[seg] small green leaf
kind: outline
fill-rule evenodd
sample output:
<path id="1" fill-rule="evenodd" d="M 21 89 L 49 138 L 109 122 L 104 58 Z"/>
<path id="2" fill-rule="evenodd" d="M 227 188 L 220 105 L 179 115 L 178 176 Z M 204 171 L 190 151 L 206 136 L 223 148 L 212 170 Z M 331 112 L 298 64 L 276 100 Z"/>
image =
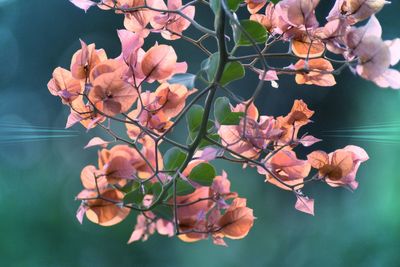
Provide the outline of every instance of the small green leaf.
<path id="1" fill-rule="evenodd" d="M 120 189 L 123 193 L 128 193 L 132 191 L 136 190 L 140 187 L 140 183 L 136 181 L 132 181 L 132 180 L 128 182 L 125 186 Z"/>
<path id="2" fill-rule="evenodd" d="M 198 128 L 197 131 L 189 131 L 189 133 L 187 139 L 187 144 L 192 144 L 196 137 L 198 133 Z M 215 124 L 212 120 L 208 120 L 207 127 L 207 132 L 210 132 L 213 128 Z M 199 145 L 199 148 L 201 148 L 201 145 Z M 203 139 L 202 143 L 204 141 Z"/>
<path id="3" fill-rule="evenodd" d="M 196 75 L 188 73 L 183 73 L 185 74 L 175 74 L 172 78 L 168 80 L 168 83 L 173 84 L 180 84 L 185 86 L 189 89 L 193 89 L 195 86 L 195 81 L 197 77 Z"/>
<path id="4" fill-rule="evenodd" d="M 188 145 L 192 144 L 195 138 L 195 135 L 191 132 L 189 132 L 189 134 L 187 138 L 186 142 Z"/>
<path id="5" fill-rule="evenodd" d="M 213 145 L 212 143 L 204 139 L 200 142 L 198 149 L 202 149 L 208 146 Z M 212 134 L 208 135 L 208 137 L 215 141 L 219 143 L 220 142 L 220 138 L 219 134 L 215 133 L 216 134 Z"/>
<path id="6" fill-rule="evenodd" d="M 176 193 L 178 196 L 187 195 L 193 193 L 195 190 L 195 188 L 187 182 L 181 179 L 178 179 L 176 183 Z"/>
<path id="7" fill-rule="evenodd" d="M 207 74 L 208 79 L 210 82 L 213 81 L 217 71 L 219 59 L 219 53 L 214 53 L 207 59 L 203 62 L 202 66 L 206 72 Z"/>
<path id="8" fill-rule="evenodd" d="M 245 70 L 243 66 L 240 62 L 236 61 L 234 62 L 230 62 L 226 64 L 221 78 L 220 80 L 220 84 L 224 86 L 233 81 L 236 80 L 243 78 L 245 74 Z M 218 68 L 219 58 L 219 53 L 215 53 L 212 55 L 207 59 L 203 61 L 202 66 L 202 70 L 206 72 L 208 80 L 210 82 L 214 80 Z"/>
<path id="9" fill-rule="evenodd" d="M 164 166 L 165 170 L 172 171 L 176 170 L 182 165 L 186 158 L 186 153 L 182 150 L 176 147 L 170 149 L 165 153 L 164 158 Z"/>
<path id="10" fill-rule="evenodd" d="M 190 194 L 194 192 L 195 190 L 195 188 L 187 182 L 183 180 L 178 178 L 176 181 L 176 195 L 178 196 L 182 196 Z M 168 195 L 166 199 L 169 199 L 173 197 L 173 187 L 171 187 L 168 191 Z"/>
<path id="11" fill-rule="evenodd" d="M 124 204 L 129 204 L 133 203 L 139 205 L 142 203 L 144 196 L 144 195 L 140 189 L 141 188 L 139 188 L 135 190 L 130 192 L 125 195 L 123 200 Z"/>
<path id="12" fill-rule="evenodd" d="M 164 219 L 169 220 L 171 221 L 173 218 L 173 211 L 172 206 L 160 205 L 158 205 L 151 210 L 156 216 Z"/>
<path id="13" fill-rule="evenodd" d="M 221 97 L 217 98 L 214 104 L 214 116 L 217 121 L 220 125 L 237 125 L 239 124 L 241 119 L 244 115 L 244 113 L 242 112 L 233 112 L 231 111 L 229 99 L 226 97 Z"/>
<path id="14" fill-rule="evenodd" d="M 234 11 L 238 11 L 237 10 L 242 2 L 244 1 L 242 0 L 228 0 L 227 3 L 228 6 L 230 10 Z"/>
<path id="15" fill-rule="evenodd" d="M 232 62 L 228 62 L 230 63 L 226 64 L 222 77 L 220 81 L 220 84 L 224 86 L 233 81 L 236 80 L 243 78 L 245 75 L 245 70 L 243 66 L 240 62 L 236 61 Z"/>
<path id="16" fill-rule="evenodd" d="M 187 119 L 187 123 L 189 132 L 197 132 L 199 129 L 203 118 L 204 112 L 204 108 L 199 105 L 193 105 L 188 112 L 186 117 Z"/>
<path id="17" fill-rule="evenodd" d="M 252 40 L 256 43 L 265 43 L 267 39 L 268 35 L 268 33 L 264 26 L 257 22 L 252 20 L 242 20 L 241 19 L 240 24 L 247 34 L 243 33 L 241 29 L 235 24 L 233 24 L 234 36 L 235 42 L 237 46 L 252 46 L 253 44 Z M 250 36 L 251 40 L 249 38 Z"/>
<path id="18" fill-rule="evenodd" d="M 216 175 L 216 171 L 214 167 L 211 164 L 207 163 L 200 163 L 200 164 L 193 168 L 189 176 L 189 179 L 201 185 L 206 186 L 210 186 L 212 183 Z"/>
<path id="19" fill-rule="evenodd" d="M 276 4 L 282 0 L 270 0 L 270 2 L 273 2 L 271 3 Z"/>
<path id="20" fill-rule="evenodd" d="M 162 185 L 159 183 L 157 182 L 153 184 L 152 185 L 150 189 L 150 190 L 154 197 L 155 196 L 159 196 L 162 190 Z"/>

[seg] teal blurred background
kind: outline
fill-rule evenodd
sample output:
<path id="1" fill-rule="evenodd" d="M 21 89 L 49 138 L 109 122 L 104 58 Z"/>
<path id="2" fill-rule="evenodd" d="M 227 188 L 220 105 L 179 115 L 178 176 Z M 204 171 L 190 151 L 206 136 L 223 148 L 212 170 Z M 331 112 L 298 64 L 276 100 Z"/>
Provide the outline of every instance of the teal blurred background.
<path id="1" fill-rule="evenodd" d="M 126 244 L 135 223 L 133 215 L 119 225 L 109 228 L 99 227 L 86 221 L 81 226 L 74 217 L 78 204 L 74 199 L 81 187 L 79 179 L 80 170 L 86 165 L 96 163 L 96 151 L 82 149 L 95 132 L 86 133 L 80 126 L 74 127 L 71 138 L 53 138 L 31 142 L 17 142 L 13 139 L 3 139 L 11 133 L 5 131 L 5 125 L 10 122 L 59 129 L 64 127 L 68 111 L 58 100 L 49 94 L 46 85 L 54 68 L 58 66 L 68 67 L 73 53 L 79 46 L 78 37 L 105 49 L 110 56 L 117 56 L 120 48 L 115 29 L 122 27 L 122 17 L 94 9 L 85 14 L 65 0 L 40 1 L 0 0 L 0 139 L 0 188 L 0 266 L 236 266 L 400 266 L 400 157 L 400 144 L 398 140 L 400 135 L 400 92 L 378 89 L 372 84 L 355 77 L 348 71 L 338 78 L 338 86 L 330 88 L 296 87 L 291 76 L 281 81 L 279 89 L 265 88 L 257 103 L 264 114 L 282 115 L 288 112 L 294 99 L 303 98 L 316 112 L 314 124 L 305 129 L 325 142 L 312 148 L 331 150 L 351 143 L 366 148 L 371 158 L 361 169 L 358 175 L 360 186 L 354 194 L 343 189 L 334 189 L 322 184 L 313 184 L 305 191 L 316 199 L 316 217 L 311 217 L 296 211 L 293 207 L 295 200 L 293 195 L 266 184 L 253 170 L 241 170 L 240 166 L 226 166 L 235 190 L 247 198 L 258 219 L 248 237 L 239 241 L 228 240 L 229 248 L 213 246 L 210 241 L 190 244 L 154 235 L 147 243 Z M 396 121 L 398 126 L 387 133 L 381 141 L 347 137 L 335 138 L 326 136 L 326 131 Z M 400 2 L 394 1 L 377 16 L 383 25 L 385 40 L 400 35 L 398 18 Z M 181 58 L 192 64 L 191 70 L 195 71 L 203 58 L 200 52 L 184 42 L 177 41 L 177 51 Z M 234 90 L 247 96 L 257 78 L 249 75 L 249 79 L 238 83 Z M 322 9 L 328 10 L 332 1 L 321 1 Z M 200 11 L 197 16 L 209 17 L 206 12 Z"/>

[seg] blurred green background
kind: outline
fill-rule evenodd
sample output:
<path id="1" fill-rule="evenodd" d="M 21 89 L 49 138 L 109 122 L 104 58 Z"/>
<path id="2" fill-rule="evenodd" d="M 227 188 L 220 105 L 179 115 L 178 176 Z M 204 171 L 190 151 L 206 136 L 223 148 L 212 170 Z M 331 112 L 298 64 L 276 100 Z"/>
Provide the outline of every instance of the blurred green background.
<path id="1" fill-rule="evenodd" d="M 257 103 L 264 114 L 282 115 L 288 112 L 294 99 L 303 98 L 316 112 L 314 124 L 305 129 L 325 141 L 313 148 L 331 150 L 351 143 L 366 148 L 371 158 L 361 169 L 358 175 L 360 186 L 354 194 L 342 189 L 334 189 L 322 184 L 313 184 L 305 191 L 316 199 L 316 216 L 312 217 L 296 211 L 293 207 L 295 200 L 293 195 L 266 184 L 253 170 L 241 170 L 240 166 L 226 166 L 235 190 L 247 198 L 258 219 L 248 237 L 239 241 L 228 240 L 229 248 L 213 246 L 210 241 L 190 244 L 154 235 L 145 243 L 126 244 L 135 223 L 133 215 L 119 225 L 109 228 L 99 227 L 86 221 L 81 225 L 75 220 L 75 212 L 78 206 L 73 197 L 82 189 L 79 179 L 80 170 L 86 165 L 96 162 L 96 151 L 82 149 L 94 133 L 86 134 L 81 126 L 74 127 L 73 137 L 67 138 L 20 142 L 6 136 L 18 137 L 17 133 L 3 130 L 8 122 L 63 129 L 69 110 L 48 93 L 46 85 L 54 68 L 58 66 L 68 67 L 72 53 L 79 48 L 78 37 L 105 49 L 110 56 L 117 56 L 120 49 L 115 29 L 122 28 L 122 17 L 94 9 L 85 14 L 65 0 L 40 1 L 36 0 L 0 0 L 0 139 L 0 236 L 0 266 L 262 266 L 400 266 L 400 176 L 399 172 L 400 134 L 400 92 L 378 89 L 372 84 L 355 77 L 348 71 L 338 78 L 338 85 L 332 88 L 296 87 L 291 77 L 283 78 L 278 89 L 265 88 Z M 353 137 L 326 137 L 326 131 L 388 122 L 398 122 L 396 127 L 382 136 L 383 140 L 365 140 Z M 377 16 L 383 25 L 385 40 L 400 35 L 398 18 L 400 2 L 394 1 Z M 198 50 L 179 40 L 176 44 L 179 57 L 190 62 L 192 72 L 198 67 L 203 58 Z M 247 96 L 257 80 L 250 75 L 248 79 L 238 83 L 234 90 Z M 328 10 L 332 1 L 321 1 L 321 9 Z M 210 18 L 206 11 L 197 14 L 198 20 Z"/>

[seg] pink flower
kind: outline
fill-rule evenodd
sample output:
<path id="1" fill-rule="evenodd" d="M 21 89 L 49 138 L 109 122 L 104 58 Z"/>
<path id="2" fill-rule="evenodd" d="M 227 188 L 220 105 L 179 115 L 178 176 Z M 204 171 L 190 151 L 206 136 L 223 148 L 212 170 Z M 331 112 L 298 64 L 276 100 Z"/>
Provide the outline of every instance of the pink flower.
<path id="1" fill-rule="evenodd" d="M 259 117 L 258 111 L 254 104 L 251 104 L 247 111 L 246 117 L 247 117 L 246 121 L 247 125 L 244 128 L 244 119 L 242 119 L 239 125 L 221 125 L 218 131 L 223 144 L 233 151 L 246 157 L 253 158 L 257 158 L 261 150 L 266 147 L 268 143 L 270 143 L 272 139 L 276 138 L 281 133 L 274 130 L 275 121 L 272 117 L 264 116 Z M 231 110 L 234 112 L 245 112 L 245 104 L 239 104 Z"/>
<path id="2" fill-rule="evenodd" d="M 187 19 L 176 13 L 165 13 L 163 14 L 159 14 L 155 16 L 151 22 L 153 28 L 161 30 L 161 34 L 164 38 L 168 40 L 172 40 L 179 39 L 181 34 L 185 30 L 190 26 L 191 22 Z M 182 7 L 182 0 L 168 0 L 168 4 L 167 9 L 170 10 L 180 10 Z M 195 6 L 187 6 L 180 11 L 189 18 L 193 20 L 195 13 Z"/>
<path id="3" fill-rule="evenodd" d="M 48 82 L 48 88 L 51 94 L 55 96 L 59 96 L 64 104 L 68 104 L 78 98 L 82 90 L 82 86 L 80 81 L 75 79 L 72 75 L 71 72 L 65 69 L 59 67 L 54 70 L 53 74 L 53 78 Z"/>
<path id="4" fill-rule="evenodd" d="M 144 39 L 140 34 L 136 34 L 126 30 L 118 30 L 118 35 L 121 43 L 122 49 L 122 55 L 125 62 L 129 63 L 133 63 L 137 62 L 138 58 L 138 50 L 142 47 L 144 43 Z"/>
<path id="5" fill-rule="evenodd" d="M 398 78 L 400 78 L 400 72 L 389 67 L 398 64 L 400 57 L 400 39 L 396 39 L 391 41 L 384 41 L 381 39 L 382 31 L 381 25 L 374 15 L 371 18 L 365 26 L 357 28 L 353 28 L 346 34 L 346 43 L 351 50 L 350 56 L 357 56 L 359 59 L 359 63 L 356 68 L 357 73 L 365 79 L 375 82 L 378 86 L 385 87 L 391 87 L 395 89 L 400 89 L 400 83 Z"/>
<path id="6" fill-rule="evenodd" d="M 102 226 L 111 226 L 119 223 L 125 219 L 130 213 L 130 209 L 116 205 L 110 205 L 110 202 L 102 199 L 98 198 L 98 194 L 96 190 L 85 189 L 80 193 L 78 194 L 77 199 L 82 199 L 87 198 L 83 205 L 78 209 L 77 216 L 78 219 L 81 220 L 83 216 L 83 212 L 85 212 L 87 218 L 92 222 L 98 224 Z M 123 193 L 122 193 L 116 189 L 108 188 L 100 188 L 100 193 L 101 197 L 113 201 L 118 202 L 122 202 L 123 197 Z"/>
<path id="7" fill-rule="evenodd" d="M 142 59 L 141 66 L 142 71 L 145 76 L 147 81 L 150 82 L 155 81 L 153 80 L 163 81 L 167 80 L 177 73 L 185 73 L 187 69 L 187 65 L 185 62 L 179 63 L 177 61 L 177 56 L 173 47 L 166 45 L 160 45 L 156 44 L 146 52 Z"/>
<path id="8" fill-rule="evenodd" d="M 159 12 L 149 9 L 141 9 L 134 12 L 125 13 L 124 25 L 127 30 L 137 33 L 143 36 L 143 37 L 147 37 L 150 31 L 146 27 L 150 22 Z M 165 6 L 164 2 L 159 0 L 123 0 L 120 5 L 124 8 L 133 8 L 146 5 L 145 3 L 152 8 L 163 9 Z"/>
<path id="9" fill-rule="evenodd" d="M 350 24 L 354 24 L 358 22 L 366 19 L 378 12 L 382 9 L 385 4 L 390 2 L 383 0 L 336 0 L 335 4 L 328 16 L 326 20 L 333 20 L 344 16 Z"/>
<path id="10" fill-rule="evenodd" d="M 340 149 L 328 154 L 322 151 L 315 151 L 308 155 L 308 160 L 312 167 L 319 170 L 319 177 L 324 178 L 329 185 L 333 187 L 344 186 L 349 186 L 353 190 L 357 189 L 358 183 L 356 180 L 356 174 L 359 168 L 360 164 L 368 160 L 369 159 L 368 155 L 365 150 L 359 147 L 355 146 L 347 146 L 343 149 Z"/>
<path id="11" fill-rule="evenodd" d="M 188 90 L 184 85 L 163 83 L 153 92 L 147 91 L 142 93 L 137 108 L 127 115 L 132 119 L 136 119 L 141 125 L 157 132 L 162 133 L 172 125 L 171 119 L 179 114 L 185 106 L 187 97 L 197 90 Z M 137 126 L 127 123 L 128 135 L 133 139 L 137 137 L 141 132 Z"/>
<path id="12" fill-rule="evenodd" d="M 95 79 L 93 83 L 93 87 L 89 94 L 89 98 L 91 102 L 99 110 L 105 114 L 109 116 L 114 116 L 120 113 L 127 112 L 135 102 L 138 98 L 138 94 L 135 88 L 131 85 L 121 78 L 121 75 L 119 71 L 104 73 Z"/>
<path id="13" fill-rule="evenodd" d="M 130 238 L 127 243 L 129 244 L 140 240 L 145 241 L 156 231 L 161 235 L 166 235 L 170 237 L 174 235 L 174 226 L 172 222 L 162 219 L 158 219 L 154 222 L 151 217 L 156 217 L 151 212 L 147 212 L 147 217 L 141 213 L 137 217 L 137 222 L 134 230 Z"/>
<path id="14" fill-rule="evenodd" d="M 322 58 L 314 58 L 316 59 L 311 59 L 306 62 L 305 60 L 300 60 L 295 64 L 295 68 L 298 72 L 296 74 L 295 79 L 297 84 L 302 84 L 324 86 L 333 86 L 336 84 L 335 77 L 331 73 L 334 69 L 330 61 Z M 304 72 L 301 70 L 305 70 Z"/>
<path id="15" fill-rule="evenodd" d="M 275 7 L 275 11 L 281 19 L 293 27 L 297 27 L 314 28 L 318 26 L 318 22 L 315 15 L 315 7 L 319 4 L 319 0 L 281 0 Z"/>
<path id="16" fill-rule="evenodd" d="M 346 51 L 345 45 L 343 43 L 343 39 L 346 34 L 348 30 L 349 26 L 345 20 L 341 18 L 339 18 L 327 22 L 324 26 L 319 28 L 315 29 L 314 33 L 314 37 L 324 42 L 328 50 L 333 53 L 338 54 L 344 54 Z"/>
<path id="17" fill-rule="evenodd" d="M 304 178 L 308 176 L 311 169 L 311 165 L 305 160 L 299 160 L 296 155 L 294 151 L 288 150 L 281 150 L 274 155 L 269 161 L 265 163 L 266 167 L 271 170 L 272 174 L 266 171 L 262 168 L 258 166 L 258 172 L 267 176 L 266 181 L 271 183 L 283 189 L 288 190 L 292 190 L 291 188 L 282 183 L 283 182 L 289 185 L 293 186 L 297 185 L 296 189 L 303 187 L 302 183 Z"/>
<path id="18" fill-rule="evenodd" d="M 86 79 L 93 68 L 100 63 L 108 59 L 106 53 L 103 49 L 95 50 L 95 44 L 87 45 L 84 41 L 80 40 L 81 45 L 81 49 L 76 52 L 73 56 L 71 62 L 71 67 L 70 67 L 72 75 L 75 79 Z"/>
<path id="19" fill-rule="evenodd" d="M 240 239 L 245 237 L 249 232 L 253 225 L 255 218 L 253 214 L 253 210 L 247 207 L 246 206 L 246 199 L 236 198 L 223 216 L 219 219 L 218 224 L 221 229 L 218 233 L 222 235 L 222 237 L 226 237 L 232 239 Z"/>

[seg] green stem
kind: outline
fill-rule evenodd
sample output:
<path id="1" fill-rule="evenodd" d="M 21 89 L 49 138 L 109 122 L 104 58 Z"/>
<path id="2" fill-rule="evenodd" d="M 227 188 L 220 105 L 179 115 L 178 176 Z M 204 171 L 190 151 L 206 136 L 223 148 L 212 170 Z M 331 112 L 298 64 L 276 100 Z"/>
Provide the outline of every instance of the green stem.
<path id="1" fill-rule="evenodd" d="M 184 162 L 174 176 L 171 181 L 164 185 L 157 199 L 149 206 L 139 211 L 147 211 L 151 210 L 162 202 L 168 190 L 172 187 L 174 191 L 173 197 L 174 205 L 174 215 L 176 234 L 179 235 L 178 219 L 177 212 L 178 207 L 176 197 L 176 182 L 180 175 L 186 168 L 191 161 L 202 140 L 207 136 L 207 126 L 215 96 L 219 84 L 223 74 L 223 72 L 228 61 L 228 54 L 225 41 L 225 23 L 226 18 L 225 13 L 221 7 L 220 12 L 216 15 L 215 19 L 216 31 L 219 54 L 219 61 L 217 71 L 212 83 L 209 87 L 206 99 L 205 101 L 204 114 L 199 131 L 192 144 L 188 148 L 186 158 Z M 132 206 L 127 206 L 132 208 Z"/>
<path id="2" fill-rule="evenodd" d="M 215 96 L 218 85 L 222 77 L 228 57 L 225 40 L 225 13 L 222 8 L 215 18 L 215 22 L 219 55 L 219 61 L 216 73 L 206 98 L 204 110 L 204 116 L 203 116 L 199 131 L 193 142 L 190 146 L 185 161 L 182 165 L 179 170 L 174 176 L 173 180 L 174 196 L 174 213 L 176 233 L 177 235 L 181 234 L 179 232 L 177 210 L 178 210 L 176 200 L 176 181 L 179 177 L 179 173 L 182 173 L 186 168 L 192 159 L 201 141 L 207 134 L 207 126 Z"/>

